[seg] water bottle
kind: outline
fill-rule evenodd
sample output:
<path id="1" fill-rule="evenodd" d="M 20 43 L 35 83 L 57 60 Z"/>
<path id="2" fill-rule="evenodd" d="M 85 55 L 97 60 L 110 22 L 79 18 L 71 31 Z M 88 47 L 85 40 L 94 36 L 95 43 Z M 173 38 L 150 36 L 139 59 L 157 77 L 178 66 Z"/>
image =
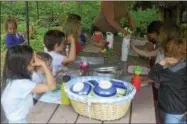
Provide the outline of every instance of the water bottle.
<path id="1" fill-rule="evenodd" d="M 65 85 L 71 78 L 71 77 L 67 75 L 63 77 L 63 80 L 61 88 L 61 104 L 64 105 L 69 105 L 70 103 L 70 101 L 64 89 Z"/>
<path id="2" fill-rule="evenodd" d="M 123 61 L 127 61 L 129 49 L 130 35 L 128 35 L 128 36 L 123 38 L 122 46 L 121 53 L 121 60 Z"/>
<path id="3" fill-rule="evenodd" d="M 89 71 L 89 64 L 86 59 L 82 59 L 80 63 L 80 72 L 83 74 L 81 75 L 86 75 Z"/>
<path id="4" fill-rule="evenodd" d="M 69 42 L 66 46 L 65 53 L 66 51 L 66 56 L 69 56 L 70 46 Z"/>
<path id="5" fill-rule="evenodd" d="M 109 49 L 112 49 L 113 47 L 114 36 L 113 33 L 109 32 L 106 32 L 106 41 L 110 44 L 108 45 Z"/>

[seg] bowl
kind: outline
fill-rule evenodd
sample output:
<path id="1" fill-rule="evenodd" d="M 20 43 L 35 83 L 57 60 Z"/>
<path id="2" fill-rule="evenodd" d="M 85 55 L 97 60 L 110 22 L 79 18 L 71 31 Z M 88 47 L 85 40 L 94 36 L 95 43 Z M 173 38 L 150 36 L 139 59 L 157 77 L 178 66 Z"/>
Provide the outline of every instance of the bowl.
<path id="1" fill-rule="evenodd" d="M 111 81 L 116 88 L 127 89 L 123 82 L 118 80 L 110 80 L 110 83 Z"/>
<path id="2" fill-rule="evenodd" d="M 120 75 L 121 75 L 122 71 L 119 67 L 115 66 L 108 66 L 106 67 L 102 67 L 93 69 L 93 76 L 110 77 L 109 78 L 117 79 Z"/>
<path id="3" fill-rule="evenodd" d="M 116 87 L 109 81 L 108 81 L 102 80 L 104 81 L 100 81 L 98 85 L 95 86 L 93 90 L 95 91 L 93 92 L 99 96 L 103 97 L 107 97 L 114 96 L 115 95 L 117 91 L 116 92 Z"/>
<path id="4" fill-rule="evenodd" d="M 88 82 L 92 84 L 94 87 L 99 84 L 96 80 L 89 80 Z"/>
<path id="5" fill-rule="evenodd" d="M 90 93 L 91 89 L 91 88 L 90 84 L 84 82 L 81 82 L 74 84 L 71 89 L 72 92 L 76 94 L 83 95 L 88 95 Z"/>

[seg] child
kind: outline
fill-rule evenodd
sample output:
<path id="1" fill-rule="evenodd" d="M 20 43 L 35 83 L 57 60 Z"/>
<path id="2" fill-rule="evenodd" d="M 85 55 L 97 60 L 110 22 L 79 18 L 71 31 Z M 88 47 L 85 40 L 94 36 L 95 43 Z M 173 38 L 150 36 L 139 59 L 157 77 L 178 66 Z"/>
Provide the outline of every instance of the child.
<path id="1" fill-rule="evenodd" d="M 69 14 L 66 22 L 64 26 L 64 32 L 66 35 L 73 34 L 75 38 L 76 44 L 76 52 L 77 54 L 82 51 L 83 47 L 81 46 L 85 44 L 87 39 L 85 35 L 82 31 L 81 18 L 79 15 L 75 14 Z"/>
<path id="2" fill-rule="evenodd" d="M 185 112 L 187 112 L 187 80 L 186 59 L 185 61 L 186 53 L 186 40 L 178 39 L 176 40 L 169 40 L 164 47 L 164 51 L 165 59 L 162 60 L 154 66 L 151 70 L 148 75 L 153 81 L 160 84 L 160 86 L 158 90 L 158 107 L 165 113 L 164 120 L 165 123 L 174 123 L 178 124 L 183 122 L 184 123 L 185 123 L 183 119 L 181 119 L 185 116 Z"/>
<path id="3" fill-rule="evenodd" d="M 157 32 L 155 29 L 155 33 L 149 34 L 148 35 L 148 40 L 151 40 L 155 45 L 155 50 L 148 52 L 148 51 L 137 49 L 132 43 L 131 46 L 132 50 L 141 55 L 142 56 L 149 57 L 156 56 L 155 64 L 157 63 L 164 58 L 164 56 L 162 48 L 163 46 L 165 41 L 169 39 L 172 40 L 174 40 L 180 37 L 181 33 L 180 31 L 180 27 L 177 25 L 173 23 L 164 23 L 158 30 Z M 149 29 L 148 30 L 149 32 Z"/>
<path id="4" fill-rule="evenodd" d="M 132 50 L 139 54 L 139 55 L 147 57 L 155 57 L 156 56 L 158 51 L 154 48 L 157 47 L 158 47 L 158 43 L 159 43 L 158 39 L 160 30 L 163 25 L 164 24 L 160 21 L 154 21 L 150 23 L 147 28 L 147 36 L 148 42 L 147 47 L 148 45 L 148 51 L 142 50 L 141 50 L 137 48 L 132 44 L 131 45 Z M 151 66 L 155 64 L 150 63 Z M 153 59 L 155 58 L 151 58 Z"/>
<path id="5" fill-rule="evenodd" d="M 42 83 L 46 82 L 46 77 L 45 76 L 44 69 L 41 67 L 35 67 L 34 72 L 32 74 L 32 81 L 36 83 Z M 51 67 L 52 59 L 52 58 L 48 53 L 42 52 L 38 52 L 36 53 L 38 56 L 39 57 L 44 61 L 45 61 L 48 66 Z M 33 96 L 34 100 L 34 104 L 37 102 L 41 95 L 40 93 L 40 95 L 34 94 Z"/>
<path id="6" fill-rule="evenodd" d="M 63 65 L 67 64 L 74 61 L 76 56 L 75 49 L 75 40 L 73 36 L 68 34 L 67 39 L 65 39 L 65 34 L 62 32 L 58 30 L 50 30 L 48 31 L 47 31 L 44 37 L 44 41 L 45 47 L 46 47 L 48 52 L 46 53 L 49 53 L 53 59 L 52 61 L 52 65 L 53 75 L 55 76 L 57 73 L 58 72 L 63 69 Z M 69 54 L 68 56 L 64 56 L 61 54 L 60 53 L 64 51 L 64 46 L 65 40 L 70 43 L 70 47 Z"/>
<path id="7" fill-rule="evenodd" d="M 28 42 L 24 39 L 23 35 L 17 32 L 17 26 L 18 28 L 17 19 L 16 21 L 15 17 L 12 17 L 10 16 L 6 19 L 5 24 L 5 29 L 7 33 L 6 36 L 5 41 L 7 49 L 8 48 L 13 47 L 11 46 L 22 45 L 26 45 L 27 43 Z"/>
<path id="8" fill-rule="evenodd" d="M 50 70 L 50 68 L 45 62 L 38 58 L 31 47 L 23 45 L 19 46 L 14 46 L 8 49 L 6 56 L 4 69 L 3 76 L 3 83 L 5 87 L 2 94 L 1 99 L 2 105 L 9 123 L 26 123 L 26 118 L 29 112 L 33 106 L 33 98 L 32 93 L 36 93 L 37 94 L 50 91 L 56 89 L 56 83 Z M 31 79 L 31 75 L 35 66 L 40 66 L 43 68 L 46 78 L 46 82 L 41 84 L 34 83 Z"/>
<path id="9" fill-rule="evenodd" d="M 156 57 L 156 59 L 152 66 L 164 59 L 164 55 L 163 50 L 164 45 L 166 45 L 163 43 L 167 41 L 165 40 L 171 39 L 169 40 L 174 40 L 180 37 L 180 29 L 176 24 L 170 23 L 164 23 L 163 25 L 158 22 L 152 22 L 148 27 L 148 32 L 151 32 L 149 33 L 148 34 L 148 40 L 150 40 L 156 45 L 155 50 L 149 51 L 142 50 L 138 49 L 132 44 L 131 45 L 132 50 L 141 55 L 147 57 Z M 153 84 L 154 98 L 155 101 L 157 101 L 157 97 L 159 84 Z M 157 30 L 158 26 L 160 25 L 160 28 L 158 29 Z M 155 33 L 153 32 L 154 30 L 155 32 Z M 157 28 L 156 27 L 157 25 Z"/>

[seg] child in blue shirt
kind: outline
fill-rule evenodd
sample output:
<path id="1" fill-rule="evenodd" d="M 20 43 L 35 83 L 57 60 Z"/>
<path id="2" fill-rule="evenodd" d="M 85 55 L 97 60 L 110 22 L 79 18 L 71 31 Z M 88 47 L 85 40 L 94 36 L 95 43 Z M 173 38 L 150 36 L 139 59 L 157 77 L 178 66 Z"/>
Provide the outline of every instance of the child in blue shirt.
<path id="1" fill-rule="evenodd" d="M 6 19 L 5 24 L 5 29 L 7 33 L 6 36 L 5 41 L 7 49 L 8 48 L 13 47 L 11 46 L 22 45 L 26 45 L 27 43 L 28 42 L 24 39 L 23 35 L 17 32 L 17 19 L 16 21 L 15 17 L 12 17 L 10 16 Z"/>

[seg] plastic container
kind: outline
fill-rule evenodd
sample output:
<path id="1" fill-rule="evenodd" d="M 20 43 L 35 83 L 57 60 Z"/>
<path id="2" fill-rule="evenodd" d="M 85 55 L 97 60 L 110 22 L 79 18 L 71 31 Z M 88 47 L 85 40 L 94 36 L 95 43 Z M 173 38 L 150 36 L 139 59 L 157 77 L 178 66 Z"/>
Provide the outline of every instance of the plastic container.
<path id="1" fill-rule="evenodd" d="M 129 35 L 125 37 L 124 36 L 123 40 L 121 52 L 122 52 L 121 57 L 122 62 L 123 61 L 127 61 L 129 49 L 130 35 Z"/>
<path id="2" fill-rule="evenodd" d="M 80 72 L 83 73 L 81 74 L 85 76 L 86 75 L 89 73 L 89 64 L 87 60 L 86 59 L 82 59 L 80 62 Z"/>
<path id="3" fill-rule="evenodd" d="M 95 32 L 93 35 L 94 40 L 95 40 L 98 44 L 103 37 L 103 34 L 100 32 Z"/>
<path id="4" fill-rule="evenodd" d="M 101 81 L 100 81 L 98 85 L 95 86 L 94 91 L 98 96 L 107 97 L 114 96 L 116 93 L 116 87 L 113 85 L 114 84 L 109 81 L 103 81 L 105 80 Z"/>
<path id="5" fill-rule="evenodd" d="M 137 91 L 139 91 L 141 86 L 141 76 L 140 78 L 141 71 L 141 67 L 137 66 L 135 69 L 135 73 L 134 77 L 132 77 L 131 81 L 132 85 L 136 88 Z"/>
<path id="6" fill-rule="evenodd" d="M 66 56 L 69 56 L 70 46 L 69 42 L 66 46 L 65 53 L 66 51 Z"/>
<path id="7" fill-rule="evenodd" d="M 70 103 L 70 101 L 64 89 L 65 85 L 71 78 L 71 77 L 66 75 L 66 76 L 63 77 L 63 80 L 61 90 L 61 104 L 65 105 L 69 105 Z"/>
<path id="8" fill-rule="evenodd" d="M 136 88 L 137 91 L 139 91 L 141 86 L 141 80 L 140 75 L 136 74 L 134 75 L 136 76 L 132 77 L 131 81 L 132 85 Z"/>
<path id="9" fill-rule="evenodd" d="M 109 49 L 112 49 L 113 47 L 114 36 L 113 33 L 109 32 L 106 32 L 106 40 L 109 44 L 108 45 Z"/>
<path id="10" fill-rule="evenodd" d="M 74 94 L 84 95 L 88 95 L 90 93 L 91 89 L 91 88 L 90 84 L 83 82 L 78 83 L 74 84 L 71 90 L 72 90 L 72 92 L 76 93 Z"/>

